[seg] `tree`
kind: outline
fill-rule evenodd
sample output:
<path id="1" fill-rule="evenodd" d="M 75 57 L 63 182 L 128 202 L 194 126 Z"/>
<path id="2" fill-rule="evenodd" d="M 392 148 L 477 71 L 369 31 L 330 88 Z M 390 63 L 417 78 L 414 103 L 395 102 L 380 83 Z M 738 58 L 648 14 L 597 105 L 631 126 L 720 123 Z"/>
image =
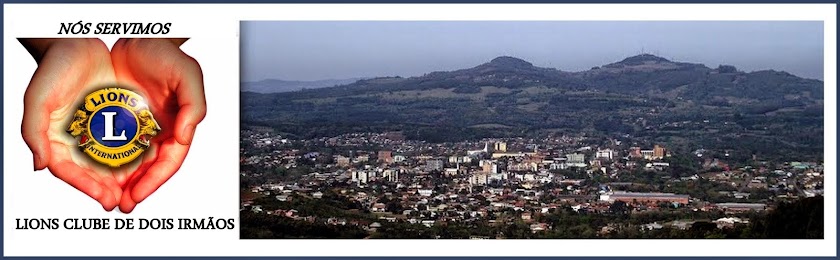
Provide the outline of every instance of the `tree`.
<path id="1" fill-rule="evenodd" d="M 628 213 L 629 209 L 628 205 L 625 202 L 621 201 L 615 201 L 610 205 L 609 210 L 611 213 L 615 214 L 624 215 Z"/>

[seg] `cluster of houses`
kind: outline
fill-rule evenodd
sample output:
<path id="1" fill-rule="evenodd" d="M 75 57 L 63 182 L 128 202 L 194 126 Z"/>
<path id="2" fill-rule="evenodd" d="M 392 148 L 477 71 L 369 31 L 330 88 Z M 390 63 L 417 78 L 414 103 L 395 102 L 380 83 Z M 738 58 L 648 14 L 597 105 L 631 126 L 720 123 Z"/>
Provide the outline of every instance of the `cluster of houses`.
<path id="1" fill-rule="evenodd" d="M 309 199 L 321 199 L 325 191 L 335 192 L 343 198 L 360 204 L 367 211 L 381 217 L 376 223 L 326 216 L 298 216 L 293 208 L 265 212 L 251 201 L 243 201 L 243 210 L 335 225 L 360 225 L 372 231 L 380 227 L 381 223 L 402 221 L 429 227 L 444 222 L 467 222 L 480 221 L 490 224 L 509 224 L 519 220 L 528 224 L 532 232 L 551 230 L 552 226 L 541 221 L 538 216 L 561 210 L 592 213 L 608 213 L 613 203 L 624 202 L 635 212 L 680 208 L 687 210 L 721 210 L 733 214 L 767 209 L 769 202 L 748 203 L 751 194 L 737 190 L 750 189 L 781 189 L 793 191 L 792 187 L 799 185 L 804 194 L 788 194 L 788 196 L 809 196 L 822 194 L 822 164 L 794 162 L 772 169 L 731 168 L 720 160 L 711 158 L 702 164 L 707 172 L 675 181 L 696 181 L 700 179 L 732 185 L 734 191 L 725 191 L 733 200 L 728 203 L 705 203 L 687 195 L 661 192 L 634 192 L 604 189 L 588 177 L 598 175 L 615 177 L 637 167 L 654 170 L 668 169 L 671 153 L 664 146 L 656 145 L 646 148 L 624 145 L 614 139 L 607 145 L 584 144 L 582 138 L 560 137 L 541 141 L 519 138 L 436 144 L 406 140 L 398 133 L 372 134 L 350 134 L 337 137 L 308 140 L 289 140 L 267 134 L 252 133 L 247 139 L 270 152 L 252 154 L 243 150 L 241 164 L 265 167 L 295 167 L 302 159 L 317 162 L 312 172 L 297 179 L 265 183 L 250 188 L 253 192 L 285 202 L 299 195 Z M 307 146 L 328 147 L 345 152 L 326 154 L 294 148 Z M 715 221 L 721 227 L 743 224 L 744 220 L 731 217 Z M 666 223 L 649 223 L 640 229 L 658 229 Z M 677 221 L 666 225 L 685 226 L 683 222 Z M 243 176 L 262 174 L 257 172 L 242 172 Z M 374 147 L 373 150 L 361 150 L 356 147 Z M 572 178 L 569 173 L 581 173 Z"/>

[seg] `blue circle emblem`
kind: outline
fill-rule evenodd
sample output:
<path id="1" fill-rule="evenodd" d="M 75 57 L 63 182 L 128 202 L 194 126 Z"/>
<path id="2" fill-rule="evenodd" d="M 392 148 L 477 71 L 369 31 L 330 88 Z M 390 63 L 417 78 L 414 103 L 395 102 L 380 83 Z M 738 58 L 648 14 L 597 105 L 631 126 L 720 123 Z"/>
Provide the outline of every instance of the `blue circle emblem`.
<path id="1" fill-rule="evenodd" d="M 100 144 L 112 148 L 124 146 L 132 141 L 137 133 L 138 129 L 137 121 L 134 114 L 127 109 L 121 106 L 107 106 L 96 111 L 91 118 L 89 127 L 92 137 Z M 112 124 L 111 129 L 106 129 L 106 120 L 112 120 Z M 109 140 L 105 140 L 105 136 L 110 136 Z"/>

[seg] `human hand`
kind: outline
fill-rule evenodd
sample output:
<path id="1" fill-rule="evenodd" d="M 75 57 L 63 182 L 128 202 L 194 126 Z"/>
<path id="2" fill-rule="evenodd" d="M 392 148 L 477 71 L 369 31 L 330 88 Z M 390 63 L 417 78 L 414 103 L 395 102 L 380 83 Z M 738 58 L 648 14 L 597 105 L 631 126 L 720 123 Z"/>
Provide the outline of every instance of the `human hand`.
<path id="1" fill-rule="evenodd" d="M 123 192 L 119 205 L 121 211 L 127 213 L 132 211 L 136 205 L 144 200 L 170 178 L 180 168 L 189 150 L 196 126 L 202 121 L 206 113 L 206 106 L 201 68 L 195 60 L 178 48 L 187 39 L 121 39 L 116 42 L 111 51 L 111 57 L 117 81 L 120 85 L 128 87 L 146 98 L 149 107 L 162 129 L 155 138 L 152 138 L 150 148 L 139 158 L 140 164 L 130 175 L 128 182 L 123 185 Z"/>
<path id="2" fill-rule="evenodd" d="M 106 211 L 113 210 L 119 203 L 122 193 L 120 184 L 127 180 L 129 169 L 118 171 L 96 163 L 74 150 L 78 150 L 78 141 L 65 132 L 72 117 L 78 106 L 78 97 L 103 86 L 115 84 L 116 80 L 108 47 L 99 39 L 19 39 L 39 64 L 24 95 L 24 112 L 22 126 L 22 137 L 33 153 L 34 167 L 35 171 L 48 168 L 53 175 L 99 202 Z"/>

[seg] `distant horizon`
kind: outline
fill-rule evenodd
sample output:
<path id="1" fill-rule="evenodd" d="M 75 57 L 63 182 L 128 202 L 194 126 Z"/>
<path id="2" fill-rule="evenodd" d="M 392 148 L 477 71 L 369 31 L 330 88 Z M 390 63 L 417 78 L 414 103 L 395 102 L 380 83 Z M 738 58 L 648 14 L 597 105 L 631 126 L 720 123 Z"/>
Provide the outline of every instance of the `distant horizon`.
<path id="1" fill-rule="evenodd" d="M 241 82 L 256 82 L 268 79 L 296 81 L 384 77 L 414 77 L 437 71 L 450 71 L 474 67 L 501 56 L 509 56 L 526 60 L 538 67 L 551 68 L 569 72 L 578 72 L 620 61 L 625 58 L 647 53 L 662 57 L 672 61 L 702 64 L 713 69 L 719 65 L 732 65 L 745 72 L 768 70 L 784 71 L 802 78 L 824 80 L 823 23 L 814 21 L 243 21 L 241 25 Z"/>
<path id="2" fill-rule="evenodd" d="M 431 71 L 416 75 L 410 75 L 406 76 L 402 75 L 387 75 L 365 76 L 342 78 L 331 78 L 321 79 L 303 80 L 279 78 L 267 78 L 249 81 L 240 81 L 243 82 L 257 82 L 270 80 L 305 82 L 330 81 L 335 81 L 355 79 L 359 80 L 375 78 L 390 77 L 401 77 L 406 78 L 423 76 L 425 74 L 436 72 L 446 72 L 463 69 L 468 69 L 489 62 L 493 59 L 501 57 L 508 57 L 519 58 L 517 57 L 504 55 L 500 55 L 490 59 L 483 63 L 477 64 L 472 67 L 460 68 L 452 70 L 440 71 Z M 642 55 L 652 55 L 667 59 L 672 62 L 700 64 L 712 69 L 716 68 L 721 65 L 732 65 L 730 64 L 719 64 L 715 65 L 699 63 L 688 61 L 673 60 L 668 57 L 665 57 L 649 53 L 639 53 L 621 59 L 614 62 L 593 66 L 588 69 L 577 71 L 569 71 L 563 70 L 561 71 L 574 73 L 587 71 L 595 67 L 599 67 L 613 63 L 619 62 L 627 58 Z M 771 68 L 758 70 L 746 71 L 739 67 L 734 65 L 739 72 L 749 73 L 761 71 L 766 71 L 770 70 L 779 71 L 790 73 L 790 72 Z M 823 81 L 825 80 L 821 78 L 812 78 L 804 77 L 791 73 L 791 74 L 802 78 Z M 555 69 L 561 70 L 559 68 L 545 67 L 534 64 L 530 61 L 522 59 L 533 64 L 536 67 Z"/>

